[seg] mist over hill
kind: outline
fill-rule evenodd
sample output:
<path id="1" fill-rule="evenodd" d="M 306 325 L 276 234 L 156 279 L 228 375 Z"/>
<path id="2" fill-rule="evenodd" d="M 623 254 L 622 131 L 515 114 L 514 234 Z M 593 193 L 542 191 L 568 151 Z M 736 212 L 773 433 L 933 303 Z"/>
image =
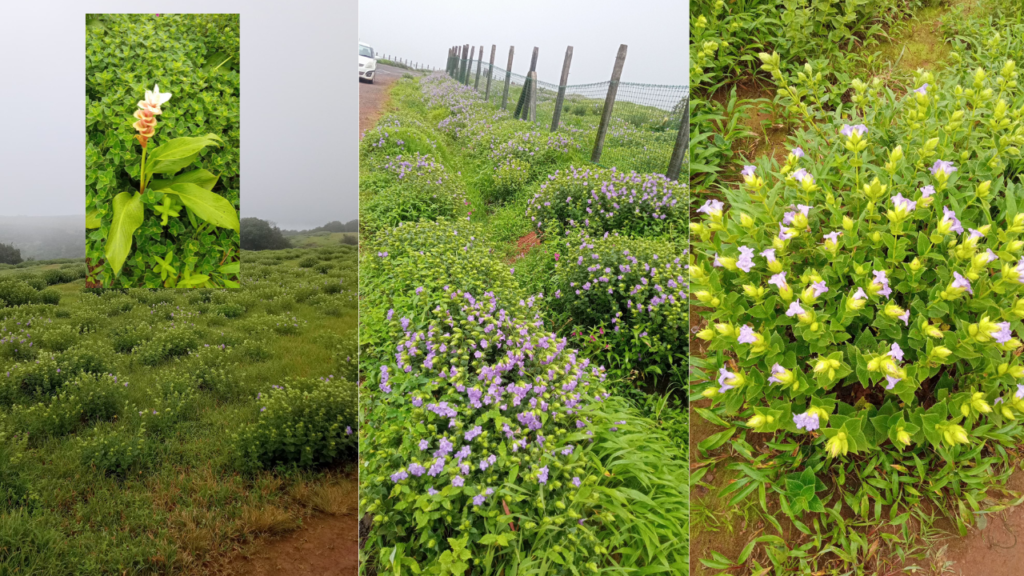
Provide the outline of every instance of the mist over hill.
<path id="1" fill-rule="evenodd" d="M 25 259 L 45 260 L 63 258 L 85 258 L 85 215 L 69 215 L 67 216 L 0 216 L 0 243 L 10 244 L 21 251 L 21 257 Z"/>

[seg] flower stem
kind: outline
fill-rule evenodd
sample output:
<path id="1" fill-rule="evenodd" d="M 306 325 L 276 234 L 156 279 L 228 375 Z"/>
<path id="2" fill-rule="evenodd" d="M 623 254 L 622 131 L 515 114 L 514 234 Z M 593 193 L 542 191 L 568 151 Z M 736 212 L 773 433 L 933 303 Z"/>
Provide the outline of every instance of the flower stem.
<path id="1" fill-rule="evenodd" d="M 144 193 L 146 183 L 145 180 L 145 165 L 147 148 L 143 145 L 142 153 L 140 175 L 140 194 Z"/>

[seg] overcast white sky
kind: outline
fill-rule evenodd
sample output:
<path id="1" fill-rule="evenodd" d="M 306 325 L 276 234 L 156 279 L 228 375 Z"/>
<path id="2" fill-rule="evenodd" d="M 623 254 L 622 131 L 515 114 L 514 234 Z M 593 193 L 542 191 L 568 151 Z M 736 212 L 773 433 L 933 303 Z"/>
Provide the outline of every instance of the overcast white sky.
<path id="1" fill-rule="evenodd" d="M 0 215 L 84 215 L 85 13 L 239 13 L 241 17 L 241 53 L 242 215 L 269 219 L 286 229 L 309 229 L 333 220 L 345 221 L 358 217 L 358 161 L 357 0 L 85 0 L 50 0 L 43 2 L 6 2 L 0 20 L 0 169 Z"/>
<path id="2" fill-rule="evenodd" d="M 688 85 L 688 0 L 515 0 L 511 1 L 475 0 L 361 0 L 360 5 L 359 38 L 381 52 L 444 69 L 448 48 L 453 45 L 484 46 L 485 63 L 489 57 L 492 43 L 497 45 L 495 65 L 505 68 L 510 44 L 515 47 L 513 72 L 523 74 L 528 71 L 533 46 L 539 47 L 538 79 L 558 84 L 567 45 L 574 47 L 569 84 L 600 82 L 609 80 L 619 44 L 628 44 L 628 51 L 621 81 L 675 85 Z"/>

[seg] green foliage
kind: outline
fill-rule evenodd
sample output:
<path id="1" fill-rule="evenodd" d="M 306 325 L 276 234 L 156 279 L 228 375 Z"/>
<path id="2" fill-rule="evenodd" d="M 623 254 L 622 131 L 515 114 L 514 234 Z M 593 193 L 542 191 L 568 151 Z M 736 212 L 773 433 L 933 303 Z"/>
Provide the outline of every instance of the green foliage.
<path id="1" fill-rule="evenodd" d="M 6 244 L 0 243 L 0 264 L 16 265 L 23 262 L 20 249 L 15 248 L 12 244 Z"/>
<path id="2" fill-rule="evenodd" d="M 357 450 L 357 441 L 352 429 L 356 422 L 356 390 L 354 384 L 340 379 L 322 378 L 321 379 L 287 380 L 258 396 L 259 418 L 255 423 L 243 426 L 235 436 L 235 449 L 243 466 L 253 468 L 284 466 L 316 467 L 328 465 L 353 458 Z"/>
<path id="3" fill-rule="evenodd" d="M 105 15 L 102 26 L 87 26 L 86 41 L 86 207 L 89 218 L 86 253 L 93 263 L 101 263 L 93 278 L 107 286 L 192 287 L 197 285 L 236 286 L 238 249 L 239 159 L 239 106 L 238 15 L 135 15 Z M 131 124 L 137 101 L 155 84 L 174 95 L 159 117 L 156 141 L 149 141 L 147 173 L 141 174 L 141 150 Z M 153 180 L 143 194 L 136 194 L 143 176 L 148 183 L 152 174 L 171 174 L 186 170 L 171 180 Z M 207 136 L 223 143 L 216 149 L 189 146 Z"/>
<path id="4" fill-rule="evenodd" d="M 279 228 L 267 221 L 252 217 L 241 218 L 240 225 L 241 248 L 245 250 L 279 250 L 291 248 L 292 244 L 287 238 L 283 236 Z"/>
<path id="5" fill-rule="evenodd" d="M 122 431 L 98 432 L 93 436 L 81 440 L 82 462 L 84 466 L 109 474 L 122 477 L 151 463 L 154 449 L 143 428 L 134 433 Z"/>

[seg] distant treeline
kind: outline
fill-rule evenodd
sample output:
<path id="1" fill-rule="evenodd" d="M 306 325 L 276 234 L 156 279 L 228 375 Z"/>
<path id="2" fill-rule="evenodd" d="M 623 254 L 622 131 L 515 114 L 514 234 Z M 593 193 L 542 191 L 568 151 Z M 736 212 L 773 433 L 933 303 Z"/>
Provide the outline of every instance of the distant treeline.
<path id="1" fill-rule="evenodd" d="M 0 243 L 0 264 L 16 265 L 22 262 L 21 251 L 12 245 Z"/>
<path id="2" fill-rule="evenodd" d="M 354 233 L 359 233 L 359 224 L 358 219 L 354 219 L 346 223 L 338 221 L 332 221 L 320 227 L 305 231 L 287 230 L 281 232 L 286 236 L 295 236 L 301 234 L 309 234 L 318 232 L 341 233 L 345 233 L 349 232 Z"/>
<path id="3" fill-rule="evenodd" d="M 320 227 L 305 231 L 298 231 L 282 230 L 272 222 L 253 217 L 241 218 L 240 240 L 241 248 L 247 250 L 278 250 L 292 248 L 292 243 L 289 237 L 306 236 L 318 233 L 358 233 L 358 220 L 353 220 L 344 224 L 339 221 L 333 221 Z M 355 244 L 357 239 L 353 236 L 349 244 Z"/>

